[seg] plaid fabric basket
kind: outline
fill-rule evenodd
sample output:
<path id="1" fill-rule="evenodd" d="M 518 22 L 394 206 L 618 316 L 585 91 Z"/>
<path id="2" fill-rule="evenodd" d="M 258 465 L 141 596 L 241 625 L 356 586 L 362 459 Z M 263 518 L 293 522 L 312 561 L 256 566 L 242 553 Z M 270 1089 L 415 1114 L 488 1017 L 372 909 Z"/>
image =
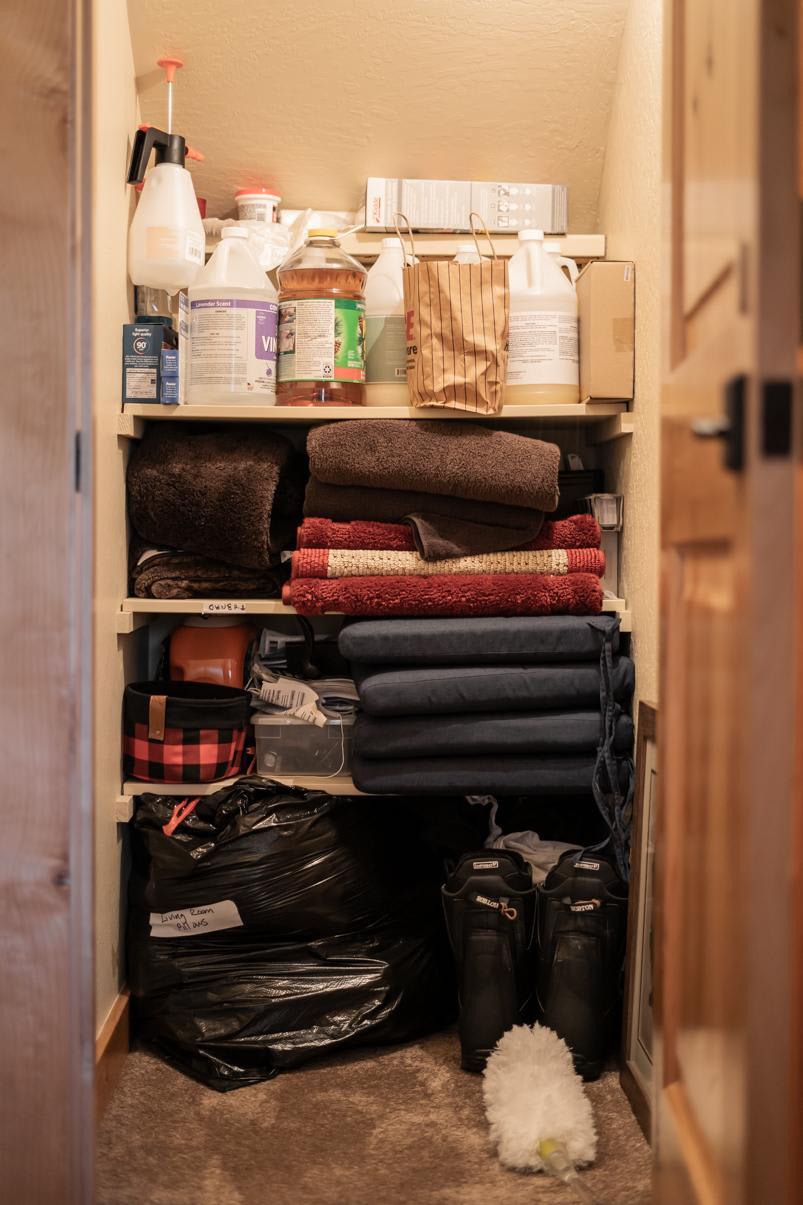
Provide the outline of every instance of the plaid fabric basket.
<path id="1" fill-rule="evenodd" d="M 125 689 L 123 729 L 123 773 L 125 778 L 151 782 L 182 783 L 206 783 L 229 777 L 240 772 L 249 719 L 249 700 L 246 691 L 211 684 L 177 681 L 134 683 Z"/>

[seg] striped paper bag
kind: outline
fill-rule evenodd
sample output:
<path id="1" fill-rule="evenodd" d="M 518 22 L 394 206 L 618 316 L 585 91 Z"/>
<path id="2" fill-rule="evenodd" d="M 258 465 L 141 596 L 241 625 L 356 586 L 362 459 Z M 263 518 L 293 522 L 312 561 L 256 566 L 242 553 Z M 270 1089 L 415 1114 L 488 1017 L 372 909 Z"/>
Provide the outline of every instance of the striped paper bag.
<path id="1" fill-rule="evenodd" d="M 406 318 L 407 378 L 411 404 L 415 407 L 443 407 L 483 414 L 495 414 L 502 410 L 508 351 L 509 299 L 507 262 L 498 258 L 490 240 L 493 258 L 477 264 L 457 264 L 451 261 L 416 262 L 412 232 L 403 215 L 397 215 L 397 222 L 406 224 L 413 254 L 406 253 L 403 275 Z M 479 215 L 471 214 L 472 230 Z"/>

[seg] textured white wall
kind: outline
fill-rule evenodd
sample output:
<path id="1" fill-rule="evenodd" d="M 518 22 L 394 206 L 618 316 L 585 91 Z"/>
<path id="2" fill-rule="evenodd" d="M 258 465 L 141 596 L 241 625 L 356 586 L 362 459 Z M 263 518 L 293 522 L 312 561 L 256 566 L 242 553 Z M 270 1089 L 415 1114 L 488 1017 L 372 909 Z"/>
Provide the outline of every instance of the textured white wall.
<path id="1" fill-rule="evenodd" d="M 274 180 L 289 207 L 355 209 L 368 175 L 495 179 L 569 183 L 570 226 L 574 231 L 594 230 L 607 125 L 626 0 L 373 0 L 286 0 L 269 4 L 251 0 L 130 0 L 130 17 L 143 119 L 158 126 L 165 122 L 165 90 L 154 60 L 169 52 L 185 59 L 186 67 L 177 74 L 175 128 L 206 153 L 206 163 L 190 165 L 198 193 L 207 197 L 210 217 L 230 211 L 236 188 L 267 178 Z"/>
<path id="2" fill-rule="evenodd" d="M 634 431 L 629 449 L 625 440 L 611 445 L 608 464 L 610 489 L 625 495 L 625 516 L 621 570 L 623 590 L 633 614 L 633 651 L 636 664 L 637 698 L 658 702 L 658 594 L 661 330 L 660 325 L 662 0 L 630 0 L 623 34 L 599 202 L 599 230 L 606 232 L 608 258 L 636 261 L 636 382 L 634 408 Z"/>
<path id="3" fill-rule="evenodd" d="M 126 657 L 133 656 L 132 637 L 117 640 L 114 616 L 126 591 L 124 448 L 116 433 L 121 384 L 121 327 L 129 318 L 126 248 L 131 192 L 125 184 L 127 148 L 139 117 L 125 0 L 95 0 L 93 7 L 93 363 L 96 508 L 95 557 L 95 773 L 96 1023 L 101 1027 L 117 995 L 123 977 L 122 922 L 122 831 L 114 821 L 113 805 L 120 788 L 120 714 Z"/>

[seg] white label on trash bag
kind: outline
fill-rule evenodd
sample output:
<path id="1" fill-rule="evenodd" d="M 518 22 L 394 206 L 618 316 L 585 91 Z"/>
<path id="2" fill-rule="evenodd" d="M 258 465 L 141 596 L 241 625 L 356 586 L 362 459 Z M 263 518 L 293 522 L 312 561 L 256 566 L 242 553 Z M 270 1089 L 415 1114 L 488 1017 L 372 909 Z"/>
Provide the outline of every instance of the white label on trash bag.
<path id="1" fill-rule="evenodd" d="M 198 935 L 236 927 L 243 927 L 243 922 L 235 903 L 229 899 L 217 902 L 163 913 L 154 912 L 150 913 L 149 921 L 151 938 L 168 938 Z"/>

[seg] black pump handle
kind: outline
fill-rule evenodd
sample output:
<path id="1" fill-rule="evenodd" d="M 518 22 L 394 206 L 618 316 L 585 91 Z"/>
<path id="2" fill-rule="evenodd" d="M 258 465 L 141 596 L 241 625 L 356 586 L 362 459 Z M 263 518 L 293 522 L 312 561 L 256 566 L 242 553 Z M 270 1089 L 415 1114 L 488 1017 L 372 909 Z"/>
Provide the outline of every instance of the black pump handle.
<path id="1" fill-rule="evenodd" d="M 184 166 L 187 152 L 185 140 L 181 135 L 171 134 L 152 126 L 138 128 L 135 136 L 127 178 L 127 184 L 136 184 L 143 181 L 151 152 L 155 149 L 157 153 L 157 163 L 167 162 Z"/>
<path id="2" fill-rule="evenodd" d="M 127 184 L 135 184 L 143 181 L 150 155 L 155 146 L 160 146 L 166 149 L 168 144 L 168 134 L 152 126 L 146 130 L 138 129 L 135 136 L 127 179 Z"/>

